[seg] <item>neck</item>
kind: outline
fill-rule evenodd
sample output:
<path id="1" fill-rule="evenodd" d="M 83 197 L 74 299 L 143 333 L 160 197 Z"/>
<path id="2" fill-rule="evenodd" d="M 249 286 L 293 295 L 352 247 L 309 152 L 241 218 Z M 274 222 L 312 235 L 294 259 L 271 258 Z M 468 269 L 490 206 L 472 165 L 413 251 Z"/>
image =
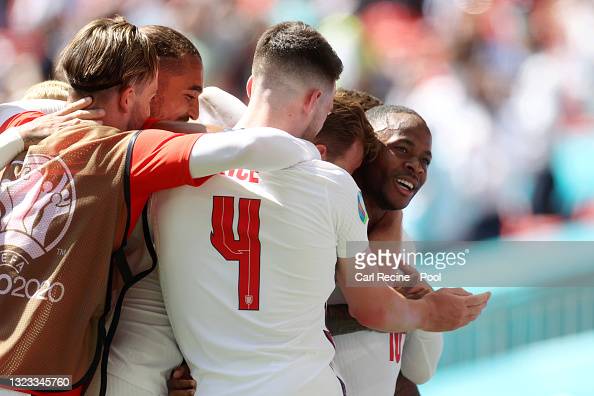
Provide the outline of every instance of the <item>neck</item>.
<path id="1" fill-rule="evenodd" d="M 372 196 L 368 194 L 364 194 L 364 200 L 366 208 L 369 218 L 368 230 L 373 230 L 376 224 L 380 221 L 387 211 L 380 208 L 375 200 Z"/>
<path id="2" fill-rule="evenodd" d="M 299 138 L 303 136 L 303 128 L 300 127 L 298 118 L 296 113 L 292 108 L 291 104 L 277 100 L 272 95 L 269 89 L 264 91 L 251 97 L 246 111 L 237 124 L 236 128 L 270 127 L 279 129 Z"/>
<path id="3" fill-rule="evenodd" d="M 74 93 L 69 96 L 69 102 L 73 102 L 86 96 L 91 96 L 94 100 L 87 109 L 101 109 L 105 110 L 105 116 L 101 119 L 103 125 L 116 128 L 122 131 L 126 131 L 128 126 L 127 120 L 120 112 L 117 103 L 118 97 L 111 91 L 104 91 L 92 94 L 80 94 Z"/>

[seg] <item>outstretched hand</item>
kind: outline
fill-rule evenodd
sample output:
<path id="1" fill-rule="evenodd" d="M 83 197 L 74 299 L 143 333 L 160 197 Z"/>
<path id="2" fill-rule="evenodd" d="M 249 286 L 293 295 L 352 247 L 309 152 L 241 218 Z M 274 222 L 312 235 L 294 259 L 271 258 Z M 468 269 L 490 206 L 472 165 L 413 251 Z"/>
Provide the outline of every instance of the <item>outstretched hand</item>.
<path id="1" fill-rule="evenodd" d="M 428 320 L 422 327 L 423 330 L 436 332 L 439 331 L 450 331 L 465 326 L 477 318 L 485 307 L 491 295 L 490 292 L 474 295 L 461 288 L 443 288 L 433 292 L 429 293 L 420 300 L 427 302 L 431 314 L 427 315 Z"/>

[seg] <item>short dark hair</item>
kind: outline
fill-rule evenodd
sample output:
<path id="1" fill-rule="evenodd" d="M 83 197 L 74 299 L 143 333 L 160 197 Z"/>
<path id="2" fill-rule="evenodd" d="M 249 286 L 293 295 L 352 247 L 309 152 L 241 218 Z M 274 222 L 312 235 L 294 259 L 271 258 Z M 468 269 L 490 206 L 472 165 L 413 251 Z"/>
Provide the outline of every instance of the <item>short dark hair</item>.
<path id="1" fill-rule="evenodd" d="M 374 159 L 377 153 L 378 147 L 378 142 L 372 127 L 369 123 L 362 108 L 358 104 L 346 102 L 335 98 L 332 112 L 328 115 L 322 128 L 314 140 L 314 144 L 322 144 L 326 146 L 328 160 L 332 161 L 341 156 L 358 140 L 363 143 L 365 159 L 369 161 Z"/>
<path id="2" fill-rule="evenodd" d="M 365 113 L 369 121 L 374 128 L 376 133 L 380 133 L 389 128 L 388 121 L 390 115 L 399 114 L 406 114 L 411 115 L 417 118 L 425 128 L 429 131 L 429 129 L 424 119 L 415 111 L 407 107 L 399 105 L 381 105 L 372 108 Z"/>
<path id="3" fill-rule="evenodd" d="M 374 107 L 384 104 L 382 100 L 366 92 L 353 89 L 338 88 L 335 97 L 339 100 L 344 102 L 357 104 L 362 107 L 364 111 L 367 111 Z"/>
<path id="4" fill-rule="evenodd" d="M 195 45 L 185 36 L 181 33 L 171 28 L 160 25 L 148 25 L 140 28 L 140 29 L 149 39 L 157 51 L 157 55 L 161 58 L 166 58 L 179 59 L 188 54 L 195 56 L 202 61 L 201 55 Z"/>
<path id="5" fill-rule="evenodd" d="M 131 85 L 139 82 L 148 81 L 156 76 L 158 68 L 158 58 L 154 47 L 144 33 L 120 16 L 112 18 L 103 18 L 94 20 L 80 30 L 61 53 L 58 69 L 73 89 L 78 92 L 96 92 L 119 85 Z"/>
<path id="6" fill-rule="evenodd" d="M 343 69 L 342 61 L 323 36 L 310 26 L 302 22 L 285 22 L 274 25 L 265 31 L 257 42 L 252 69 L 253 76 L 264 75 L 269 72 L 279 69 L 283 72 L 302 76 L 315 75 L 332 82 L 337 81 Z"/>

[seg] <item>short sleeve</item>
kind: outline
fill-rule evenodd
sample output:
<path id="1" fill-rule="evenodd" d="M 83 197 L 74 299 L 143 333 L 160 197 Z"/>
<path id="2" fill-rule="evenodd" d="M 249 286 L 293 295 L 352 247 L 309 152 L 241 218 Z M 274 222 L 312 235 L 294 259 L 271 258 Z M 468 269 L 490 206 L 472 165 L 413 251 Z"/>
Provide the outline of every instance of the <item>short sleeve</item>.
<path id="1" fill-rule="evenodd" d="M 130 189 L 131 231 L 144 206 L 152 193 L 162 190 L 186 185 L 199 186 L 208 180 L 211 176 L 193 179 L 190 172 L 190 154 L 195 143 L 203 134 L 186 134 L 176 133 L 160 130 L 143 130 L 138 135 L 133 145 L 130 169 Z"/>
<path id="2" fill-rule="evenodd" d="M 345 172 L 330 183 L 328 187 L 328 198 L 330 207 L 333 212 L 336 230 L 337 242 L 337 254 L 339 258 L 349 258 L 354 257 L 357 252 L 367 249 L 368 245 L 367 229 L 368 221 L 368 217 L 363 198 L 360 190 L 352 178 L 348 173 Z"/>
<path id="3" fill-rule="evenodd" d="M 151 193 L 170 188 L 178 187 L 184 185 L 201 185 L 207 178 L 192 179 L 190 171 L 190 155 L 195 142 L 204 134 L 188 134 L 176 133 L 160 130 L 145 130 L 140 132 L 134 144 L 132 153 L 131 172 L 131 182 L 134 186 L 147 193 Z"/>

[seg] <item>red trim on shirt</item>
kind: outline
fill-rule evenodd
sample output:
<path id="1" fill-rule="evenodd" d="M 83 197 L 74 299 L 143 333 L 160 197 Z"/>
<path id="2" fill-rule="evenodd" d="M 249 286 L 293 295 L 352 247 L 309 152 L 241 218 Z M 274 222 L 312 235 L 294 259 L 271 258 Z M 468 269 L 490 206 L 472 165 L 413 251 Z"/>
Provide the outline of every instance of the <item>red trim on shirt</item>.
<path id="1" fill-rule="evenodd" d="M 42 116 L 46 114 L 36 111 L 27 111 L 15 114 L 6 120 L 0 127 L 0 133 L 4 132 L 8 128 L 17 126 L 25 124 Z"/>
<path id="2" fill-rule="evenodd" d="M 167 131 L 150 129 L 141 131 L 137 138 L 133 148 L 130 173 L 130 229 L 131 233 L 150 195 L 155 192 L 184 185 L 200 186 L 213 176 L 192 179 L 190 169 L 190 157 L 193 146 L 203 134 L 189 134 L 175 133 Z M 0 133 L 11 127 L 22 125 L 44 115 L 42 112 L 29 111 L 14 115 L 0 126 Z M 29 394 L 35 396 L 53 395 L 58 396 L 81 396 L 85 384 L 77 388 L 67 392 L 51 392 L 25 391 Z"/>
<path id="3" fill-rule="evenodd" d="M 166 189 L 187 185 L 198 187 L 207 181 L 211 176 L 193 179 L 190 172 L 190 157 L 193 146 L 203 134 L 190 134 L 176 133 L 160 130 L 142 130 L 138 136 L 134 145 L 130 173 L 130 222 L 129 233 L 133 230 L 138 219 L 151 194 Z"/>
<path id="4" fill-rule="evenodd" d="M 31 392 L 30 395 L 35 396 L 45 396 L 49 395 L 56 396 L 81 396 L 82 394 L 83 385 L 82 385 L 77 388 L 68 391 L 60 392 L 46 392 L 28 391 L 26 392 Z"/>

